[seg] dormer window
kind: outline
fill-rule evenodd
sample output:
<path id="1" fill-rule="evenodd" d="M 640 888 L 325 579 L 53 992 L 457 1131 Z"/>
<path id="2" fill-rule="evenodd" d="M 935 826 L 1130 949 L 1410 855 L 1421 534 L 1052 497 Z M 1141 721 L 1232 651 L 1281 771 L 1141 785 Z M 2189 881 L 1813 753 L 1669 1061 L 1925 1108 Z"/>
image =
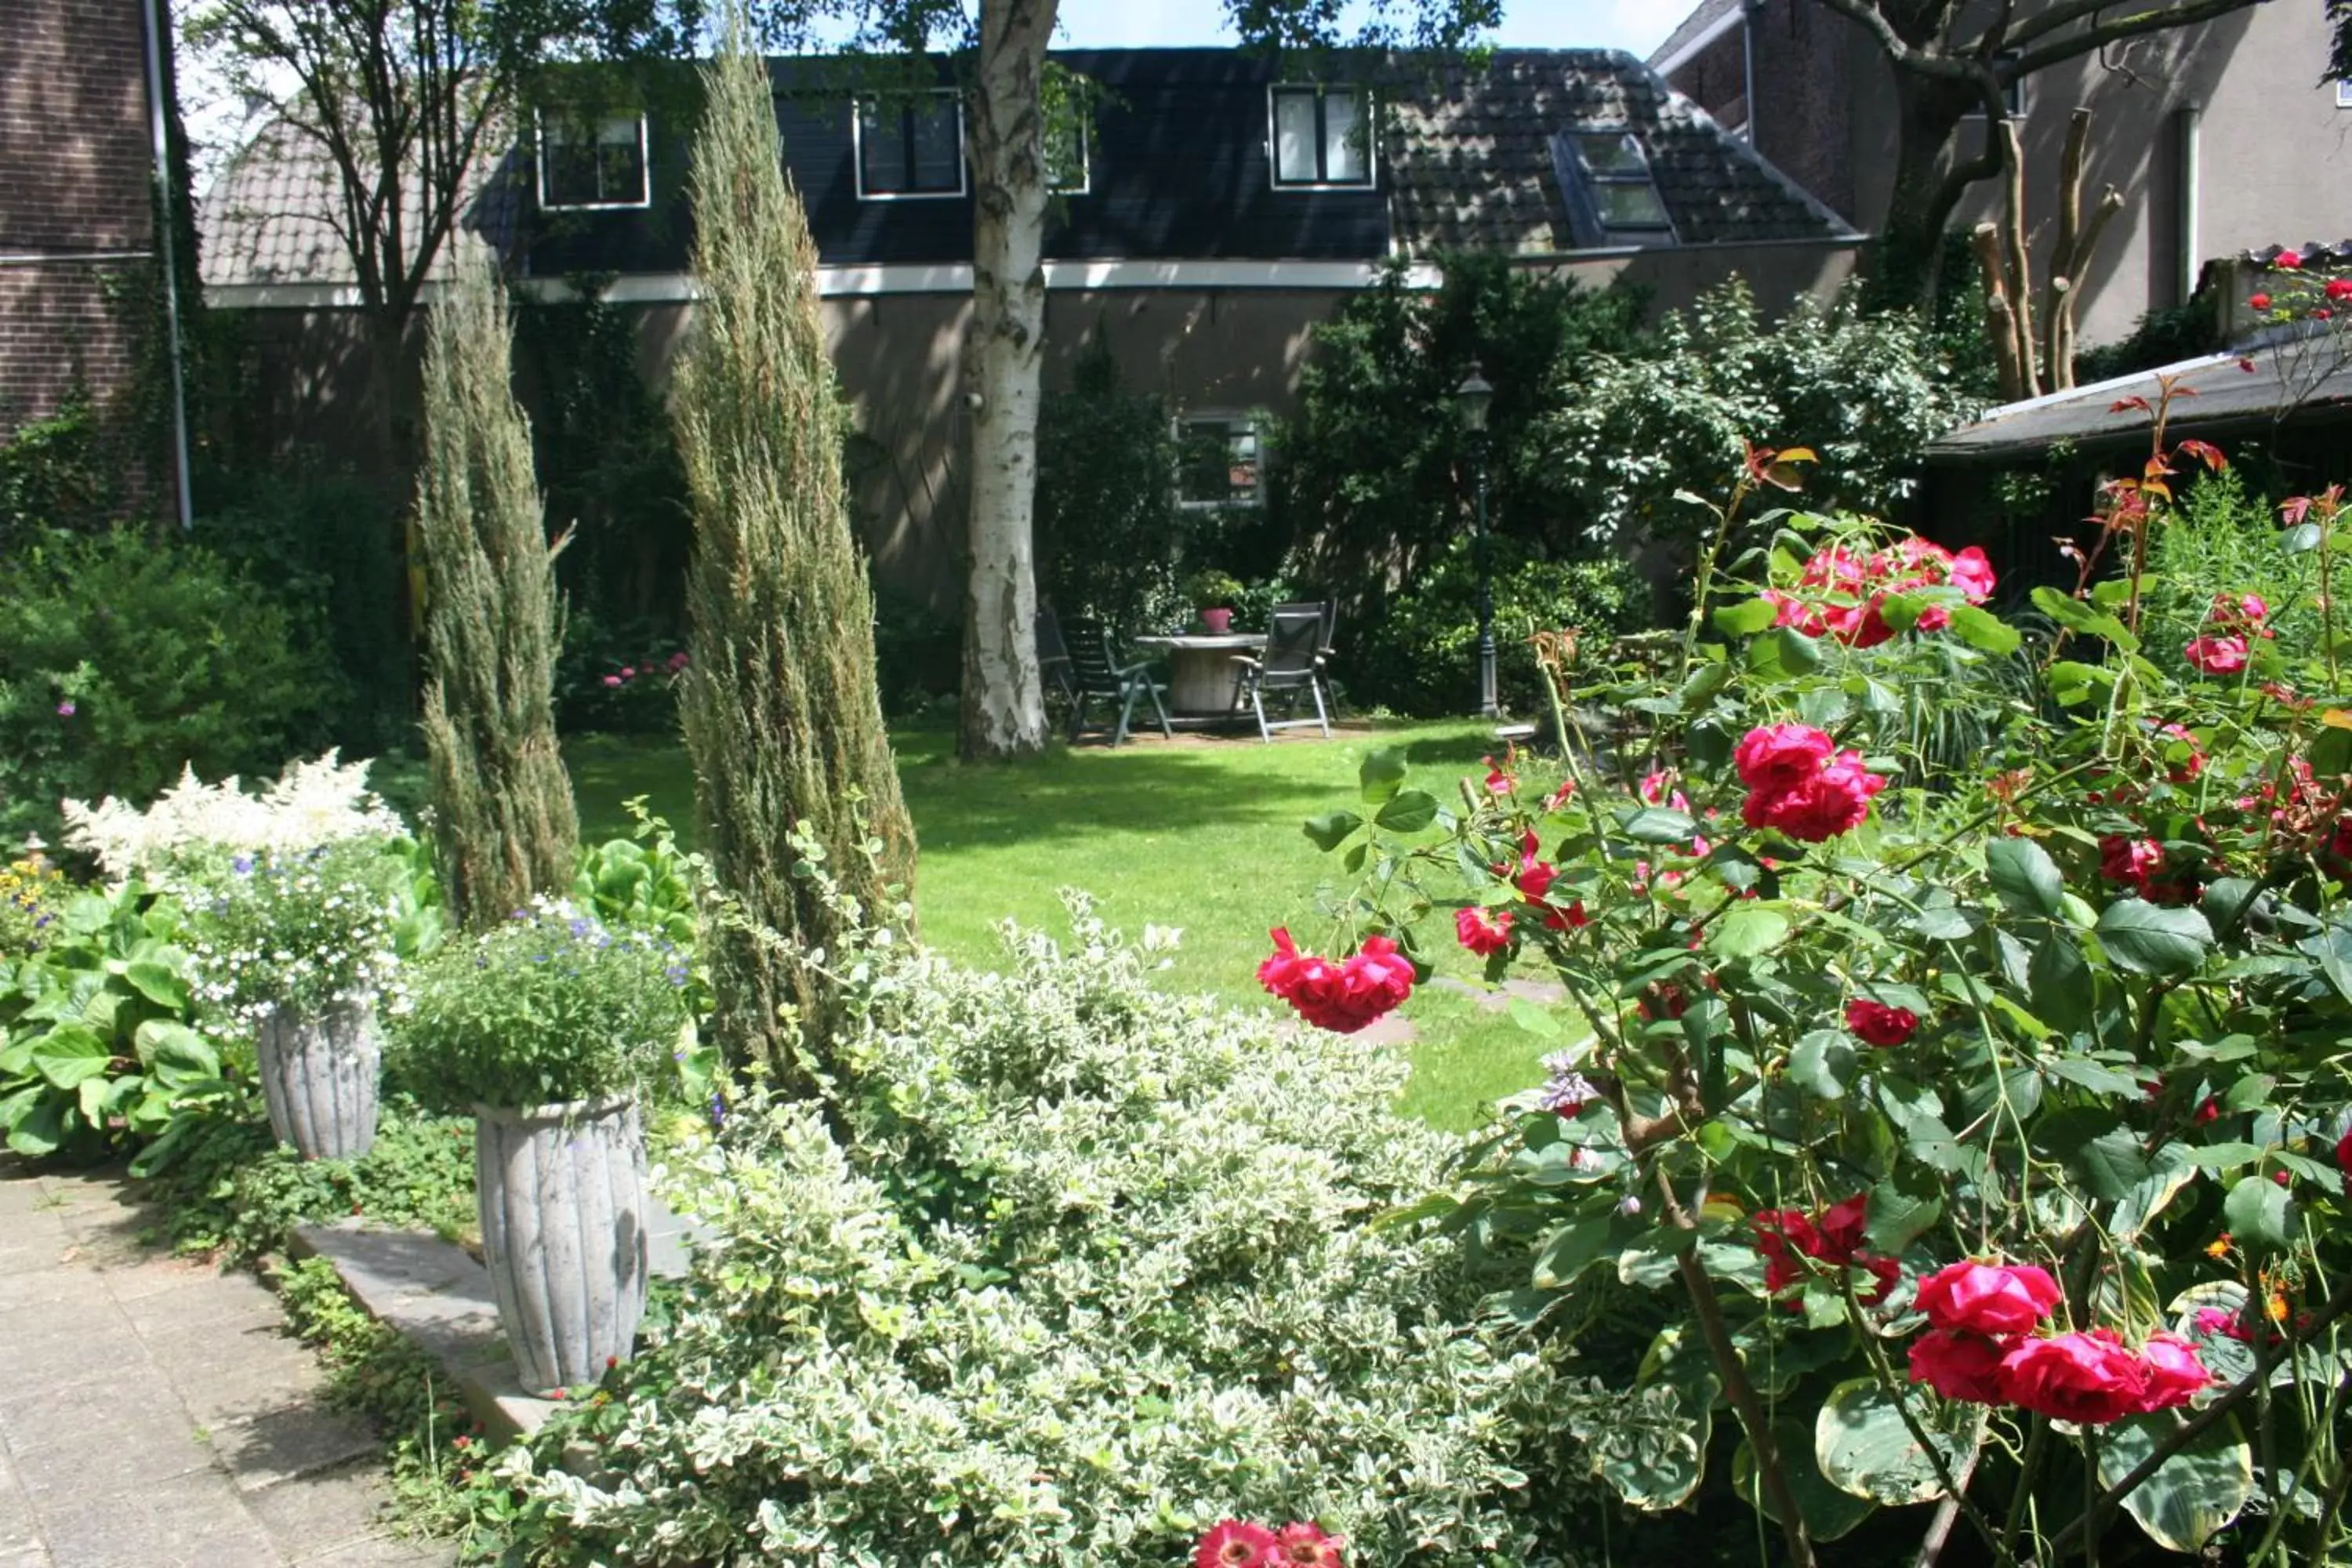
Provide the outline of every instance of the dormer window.
<path id="1" fill-rule="evenodd" d="M 1277 86 L 1269 89 L 1273 180 L 1276 189 L 1370 188 L 1374 184 L 1370 95 L 1362 89 L 1347 87 Z"/>
<path id="2" fill-rule="evenodd" d="M 546 111 L 539 121 L 539 196 L 541 208 L 549 211 L 606 208 L 641 208 L 649 205 L 646 121 L 642 115 L 593 118 Z"/>
<path id="3" fill-rule="evenodd" d="M 1580 247 L 1594 248 L 1675 244 L 1674 229 L 1641 140 L 1629 130 L 1612 128 L 1567 132 L 1552 139 L 1555 168 Z"/>
<path id="4" fill-rule="evenodd" d="M 950 198 L 965 194 L 965 163 L 961 98 L 953 89 L 941 89 L 887 99 L 857 100 L 854 115 L 858 194 L 862 199 Z"/>
<path id="5" fill-rule="evenodd" d="M 1090 192 L 1090 139 L 1087 127 L 1083 121 L 1074 121 L 1065 129 L 1057 126 L 1049 119 L 1045 131 L 1045 158 L 1050 195 L 1083 195 Z"/>

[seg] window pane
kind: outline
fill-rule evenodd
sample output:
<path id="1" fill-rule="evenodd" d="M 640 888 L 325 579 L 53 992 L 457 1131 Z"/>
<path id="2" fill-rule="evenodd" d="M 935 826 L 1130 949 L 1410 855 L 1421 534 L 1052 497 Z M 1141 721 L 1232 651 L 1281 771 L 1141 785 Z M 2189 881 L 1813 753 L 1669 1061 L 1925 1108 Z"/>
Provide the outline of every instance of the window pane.
<path id="1" fill-rule="evenodd" d="M 1604 226 L 1632 228 L 1665 227 L 1668 216 L 1654 186 L 1644 181 L 1600 183 L 1595 184 L 1595 195 Z"/>
<path id="2" fill-rule="evenodd" d="M 1259 457 L 1257 435 L 1252 426 L 1230 426 L 1227 447 L 1227 498 L 1235 502 L 1253 502 L 1257 499 L 1259 489 Z"/>
<path id="3" fill-rule="evenodd" d="M 625 143 L 604 142 L 600 149 L 599 170 L 599 200 L 609 204 L 639 204 L 646 200 L 643 161 L 638 144 L 634 137 Z"/>
<path id="4" fill-rule="evenodd" d="M 1630 134 L 1614 133 L 1604 135 L 1584 135 L 1577 138 L 1579 153 L 1587 170 L 1597 175 L 1647 174 L 1647 164 L 1640 144 Z"/>
<path id="5" fill-rule="evenodd" d="M 960 121 L 953 99 L 937 95 L 910 106 L 913 138 L 912 189 L 924 192 L 954 191 L 961 188 L 962 154 L 959 137 Z"/>
<path id="6" fill-rule="evenodd" d="M 1324 139 L 1325 179 L 1331 183 L 1361 183 L 1366 180 L 1370 149 L 1360 98 L 1352 92 L 1333 92 L 1324 98 L 1325 135 Z"/>
<path id="7" fill-rule="evenodd" d="M 1276 178 L 1280 183 L 1317 184 L 1321 178 L 1317 158 L 1316 112 L 1315 95 L 1310 91 L 1278 92 L 1276 97 Z"/>
<path id="8" fill-rule="evenodd" d="M 1088 170 L 1086 159 L 1086 131 L 1082 125 L 1074 124 L 1067 127 L 1066 133 L 1057 134 L 1049 123 L 1045 142 L 1048 189 L 1056 192 L 1083 191 L 1088 185 Z"/>
<path id="9" fill-rule="evenodd" d="M 1258 436 L 1254 426 L 1246 422 L 1214 419 L 1188 421 L 1181 427 L 1179 498 L 1181 502 L 1201 505 L 1256 504 L 1260 491 L 1260 458 Z"/>
<path id="10" fill-rule="evenodd" d="M 904 189 L 906 182 L 906 145 L 902 129 L 903 117 L 894 110 L 886 113 L 877 106 L 870 103 L 859 105 L 862 188 L 870 193 L 896 193 Z"/>
<path id="11" fill-rule="evenodd" d="M 598 147 L 582 127 L 551 121 L 543 125 L 542 144 L 544 200 L 551 205 L 591 205 L 599 200 Z"/>

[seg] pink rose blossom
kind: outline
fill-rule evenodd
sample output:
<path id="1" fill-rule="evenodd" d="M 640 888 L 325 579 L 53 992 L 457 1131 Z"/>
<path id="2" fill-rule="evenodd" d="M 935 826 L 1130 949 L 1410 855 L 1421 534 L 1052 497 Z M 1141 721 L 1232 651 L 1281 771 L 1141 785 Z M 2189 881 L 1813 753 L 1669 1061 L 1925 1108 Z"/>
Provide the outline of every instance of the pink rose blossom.
<path id="1" fill-rule="evenodd" d="M 2048 1272 L 2035 1266 L 1990 1265 L 1963 1259 L 1920 1279 L 1916 1302 L 1936 1328 L 1997 1336 L 2027 1332 L 2046 1317 L 2061 1298 L 2058 1287 Z"/>

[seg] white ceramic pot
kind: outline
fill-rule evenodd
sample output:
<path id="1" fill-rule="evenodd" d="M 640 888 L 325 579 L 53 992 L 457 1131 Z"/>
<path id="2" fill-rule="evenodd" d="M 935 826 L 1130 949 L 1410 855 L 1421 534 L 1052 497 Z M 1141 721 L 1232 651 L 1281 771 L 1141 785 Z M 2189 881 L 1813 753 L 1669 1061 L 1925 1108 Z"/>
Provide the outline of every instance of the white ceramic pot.
<path id="1" fill-rule="evenodd" d="M 532 1394 L 594 1384 L 613 1362 L 629 1357 L 646 1300 L 648 1277 L 643 1138 L 635 1101 L 625 1097 L 601 1102 L 578 1102 L 515 1110 L 477 1107 L 477 1192 L 484 1253 L 500 1317 L 522 1384 Z"/>
<path id="2" fill-rule="evenodd" d="M 271 1126 L 278 1140 L 296 1148 L 305 1159 L 356 1159 L 370 1152 L 377 1125 L 380 1050 L 372 1005 L 341 1005 L 312 1017 L 276 1010 L 267 1016 L 257 1033 L 257 1059 Z"/>

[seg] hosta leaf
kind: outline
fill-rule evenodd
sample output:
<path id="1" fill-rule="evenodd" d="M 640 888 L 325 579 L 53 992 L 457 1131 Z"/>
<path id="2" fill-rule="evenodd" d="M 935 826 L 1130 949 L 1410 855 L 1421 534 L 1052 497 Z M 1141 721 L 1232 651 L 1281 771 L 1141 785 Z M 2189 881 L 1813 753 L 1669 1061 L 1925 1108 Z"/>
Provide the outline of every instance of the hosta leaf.
<path id="1" fill-rule="evenodd" d="M 2123 1499 L 2125 1509 L 2154 1542 L 2169 1551 L 2193 1556 L 2202 1552 L 2208 1541 L 2238 1516 L 2252 1495 L 2253 1478 L 2251 1450 L 2233 1415 L 2208 1429 L 2168 1459 L 2149 1479 Z M 2179 1413 L 2168 1411 L 2129 1418 L 2104 1428 L 2097 1451 L 2101 1480 L 2111 1488 L 2155 1451 L 2158 1446 L 2185 1424 Z"/>
<path id="2" fill-rule="evenodd" d="M 1905 1422 L 1903 1412 L 1873 1378 L 1863 1377 L 1839 1384 L 1824 1402 L 1815 1422 L 1814 1458 L 1822 1477 L 1843 1491 L 1887 1506 L 1905 1506 L 1937 1499 L 1946 1492 L 1934 1462 Z M 1920 1396 L 1911 1405 L 1912 1416 L 1933 1443 L 1954 1475 L 1962 1469 L 1982 1436 L 1981 1408 Z"/>

